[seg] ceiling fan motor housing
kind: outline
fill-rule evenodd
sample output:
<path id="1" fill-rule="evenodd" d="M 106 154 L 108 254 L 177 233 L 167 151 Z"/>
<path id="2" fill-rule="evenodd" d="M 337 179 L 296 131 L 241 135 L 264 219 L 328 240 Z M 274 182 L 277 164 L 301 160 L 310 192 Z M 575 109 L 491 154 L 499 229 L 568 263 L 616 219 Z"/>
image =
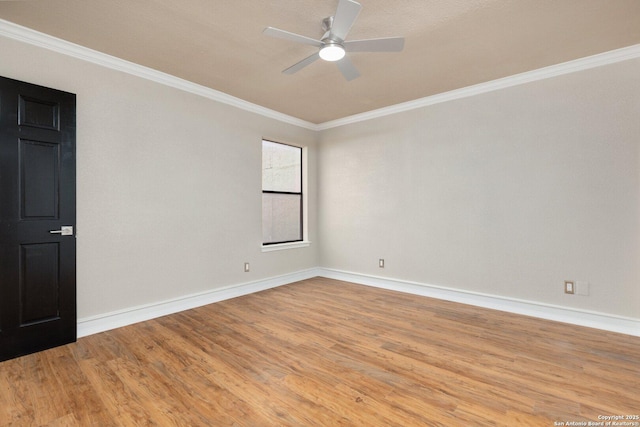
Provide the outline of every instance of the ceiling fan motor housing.
<path id="1" fill-rule="evenodd" d="M 334 16 L 330 16 L 322 20 L 322 28 L 326 33 L 330 32 L 330 31 L 332 27 Z M 325 34 L 325 38 L 326 36 L 328 34 Z"/>

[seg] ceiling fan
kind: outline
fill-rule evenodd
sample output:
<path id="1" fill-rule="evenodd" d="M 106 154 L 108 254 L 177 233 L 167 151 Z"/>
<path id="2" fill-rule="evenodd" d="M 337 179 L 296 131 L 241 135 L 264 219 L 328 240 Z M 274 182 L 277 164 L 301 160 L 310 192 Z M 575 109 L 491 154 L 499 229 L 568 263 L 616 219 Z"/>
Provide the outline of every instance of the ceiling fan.
<path id="1" fill-rule="evenodd" d="M 335 61 L 339 69 L 347 81 L 357 78 L 360 74 L 345 53 L 358 52 L 400 52 L 404 46 L 404 38 L 400 37 L 381 38 L 349 41 L 345 40 L 362 7 L 360 3 L 352 0 L 340 0 L 334 16 L 325 18 L 322 22 L 322 27 L 325 32 L 322 38 L 318 40 L 272 27 L 266 27 L 262 34 L 317 47 L 318 51 L 288 68 L 282 71 L 286 74 L 293 74 L 314 62 L 319 58 L 328 61 Z"/>

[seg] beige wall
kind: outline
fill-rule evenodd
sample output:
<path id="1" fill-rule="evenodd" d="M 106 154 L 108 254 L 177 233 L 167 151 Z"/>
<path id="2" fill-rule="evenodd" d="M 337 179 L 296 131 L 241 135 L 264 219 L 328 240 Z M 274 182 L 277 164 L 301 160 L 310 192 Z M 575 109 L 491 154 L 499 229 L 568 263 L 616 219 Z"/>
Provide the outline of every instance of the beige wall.
<path id="1" fill-rule="evenodd" d="M 284 123 L 139 78 L 5 38 L 0 38 L 0 75 L 77 93 L 77 254 L 78 316 L 82 318 L 311 268 L 318 265 L 317 245 L 300 249 L 261 253 L 261 137 L 309 146 L 310 240 L 314 240 L 316 233 L 316 153 L 315 132 Z M 243 273 L 244 261 L 251 262 L 251 273 Z"/>
<path id="2" fill-rule="evenodd" d="M 0 75 L 73 92 L 78 95 L 78 316 L 84 318 L 318 266 L 637 318 L 640 298 L 640 85 L 640 60 L 629 61 L 318 132 L 314 132 L 43 49 L 0 37 L 0 60 Z M 261 138 L 309 146 L 309 247 L 261 253 Z M 590 296 L 566 296 L 561 292 L 564 279 L 591 282 Z M 378 258 L 386 258 L 386 269 L 378 269 Z M 245 261 L 251 262 L 251 273 L 241 271 Z"/>
<path id="3" fill-rule="evenodd" d="M 640 285 L 640 59 L 566 75 L 321 132 L 319 166 L 319 233 L 321 237 L 321 263 L 323 267 L 568 307 L 639 318 Z M 590 296 L 568 296 L 563 293 L 564 279 L 590 282 Z M 378 268 L 378 258 L 386 259 L 385 269 Z"/>

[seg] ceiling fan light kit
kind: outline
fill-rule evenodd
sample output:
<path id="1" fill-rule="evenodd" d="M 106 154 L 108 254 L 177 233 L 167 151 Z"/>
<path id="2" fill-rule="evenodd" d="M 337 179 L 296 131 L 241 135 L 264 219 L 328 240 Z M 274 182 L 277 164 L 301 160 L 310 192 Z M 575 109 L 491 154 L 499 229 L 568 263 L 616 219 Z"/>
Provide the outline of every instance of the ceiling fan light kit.
<path id="1" fill-rule="evenodd" d="M 321 40 L 311 38 L 272 27 L 268 27 L 262 32 L 266 35 L 273 37 L 280 38 L 316 47 L 318 51 L 283 71 L 286 74 L 294 74 L 320 58 L 326 61 L 336 62 L 340 71 L 348 82 L 361 75 L 346 55 L 349 52 L 400 52 L 404 46 L 404 38 L 398 37 L 345 41 L 347 35 L 362 8 L 361 4 L 353 0 L 340 0 L 334 16 L 323 19 L 322 27 L 325 32 Z"/>
<path id="2" fill-rule="evenodd" d="M 327 43 L 320 49 L 319 54 L 320 58 L 326 61 L 332 62 L 340 60 L 345 56 L 345 51 L 344 47 L 337 43 L 331 41 Z"/>

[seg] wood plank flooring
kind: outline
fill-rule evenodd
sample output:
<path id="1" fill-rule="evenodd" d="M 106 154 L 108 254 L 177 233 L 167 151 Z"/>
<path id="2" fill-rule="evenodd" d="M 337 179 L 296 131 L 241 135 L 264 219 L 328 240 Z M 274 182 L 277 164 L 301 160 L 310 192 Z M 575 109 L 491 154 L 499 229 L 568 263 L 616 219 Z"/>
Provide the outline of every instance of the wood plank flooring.
<path id="1" fill-rule="evenodd" d="M 568 422 L 599 421 L 599 416 L 640 414 L 640 338 L 574 326 L 320 278 L 316 278 L 79 339 L 77 343 L 0 363 L 0 426 L 338 426 L 553 426 Z"/>

